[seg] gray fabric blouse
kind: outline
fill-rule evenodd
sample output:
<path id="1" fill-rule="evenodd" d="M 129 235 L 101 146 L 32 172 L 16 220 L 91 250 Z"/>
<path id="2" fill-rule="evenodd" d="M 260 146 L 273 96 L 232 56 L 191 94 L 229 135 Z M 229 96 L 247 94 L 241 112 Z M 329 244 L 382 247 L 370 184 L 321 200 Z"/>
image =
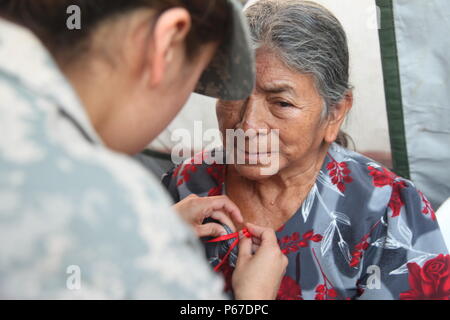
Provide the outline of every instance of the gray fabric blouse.
<path id="1" fill-rule="evenodd" d="M 432 208 L 425 196 L 415 188 L 413 183 L 398 176 L 366 157 L 333 144 L 330 148 L 316 182 L 306 199 L 294 215 L 276 232 L 280 247 L 290 260 L 278 294 L 278 299 L 319 299 L 450 299 L 450 258 Z M 200 166 L 194 163 L 195 157 L 186 161 L 163 177 L 163 182 L 174 199 L 178 201 L 193 193 L 202 196 L 212 196 L 221 194 L 225 191 L 224 178 L 226 166 L 205 161 Z M 229 243 L 208 244 L 206 252 L 211 263 L 216 266 Z M 221 269 L 227 281 L 227 290 L 231 290 L 230 281 L 234 263 L 232 258 Z M 196 156 L 205 159 L 216 151 L 212 150 Z M 218 258 L 216 252 L 222 252 Z M 220 250 L 213 249 L 218 246 Z"/>

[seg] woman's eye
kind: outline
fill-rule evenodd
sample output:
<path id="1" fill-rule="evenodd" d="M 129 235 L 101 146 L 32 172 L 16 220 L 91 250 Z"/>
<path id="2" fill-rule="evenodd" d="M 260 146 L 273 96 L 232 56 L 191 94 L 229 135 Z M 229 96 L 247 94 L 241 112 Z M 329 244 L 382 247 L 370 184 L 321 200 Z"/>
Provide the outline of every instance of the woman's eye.
<path id="1" fill-rule="evenodd" d="M 287 102 L 281 101 L 280 101 L 276 103 L 277 105 L 283 108 L 290 107 L 294 106 L 293 105 Z"/>

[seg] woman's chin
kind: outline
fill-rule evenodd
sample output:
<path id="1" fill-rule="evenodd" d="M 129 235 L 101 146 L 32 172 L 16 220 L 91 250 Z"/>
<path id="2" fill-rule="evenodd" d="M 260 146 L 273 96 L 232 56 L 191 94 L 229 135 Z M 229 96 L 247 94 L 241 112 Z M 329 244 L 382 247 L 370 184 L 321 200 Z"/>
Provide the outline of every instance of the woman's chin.
<path id="1" fill-rule="evenodd" d="M 272 176 L 277 174 L 279 170 L 277 167 L 268 165 L 258 164 L 232 164 L 239 175 L 250 180 L 263 180 L 271 177 Z"/>

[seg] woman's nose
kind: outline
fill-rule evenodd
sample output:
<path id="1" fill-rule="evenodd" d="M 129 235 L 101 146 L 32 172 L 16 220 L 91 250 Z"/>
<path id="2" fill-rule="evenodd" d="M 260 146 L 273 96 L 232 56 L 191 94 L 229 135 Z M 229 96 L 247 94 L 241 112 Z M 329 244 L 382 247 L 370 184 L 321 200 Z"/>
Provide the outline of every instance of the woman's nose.
<path id="1" fill-rule="evenodd" d="M 252 129 L 258 131 L 262 129 L 269 129 L 266 122 L 267 118 L 264 111 L 264 106 L 262 102 L 255 98 L 251 97 L 246 101 L 244 106 L 239 125 L 238 129 L 241 129 L 245 131 Z"/>

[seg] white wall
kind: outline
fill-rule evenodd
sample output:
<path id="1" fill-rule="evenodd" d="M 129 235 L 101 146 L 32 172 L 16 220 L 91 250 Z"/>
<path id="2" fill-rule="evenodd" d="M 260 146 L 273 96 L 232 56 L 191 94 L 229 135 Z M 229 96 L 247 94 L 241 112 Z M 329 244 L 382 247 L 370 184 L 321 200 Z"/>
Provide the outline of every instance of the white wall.
<path id="1" fill-rule="evenodd" d="M 390 146 L 387 119 L 380 49 L 378 34 L 377 12 L 375 0 L 315 0 L 333 12 L 343 25 L 348 37 L 350 56 L 350 65 L 351 82 L 354 87 L 355 104 L 344 128 L 355 141 L 357 150 L 362 151 L 372 150 L 379 151 L 390 151 Z"/>

